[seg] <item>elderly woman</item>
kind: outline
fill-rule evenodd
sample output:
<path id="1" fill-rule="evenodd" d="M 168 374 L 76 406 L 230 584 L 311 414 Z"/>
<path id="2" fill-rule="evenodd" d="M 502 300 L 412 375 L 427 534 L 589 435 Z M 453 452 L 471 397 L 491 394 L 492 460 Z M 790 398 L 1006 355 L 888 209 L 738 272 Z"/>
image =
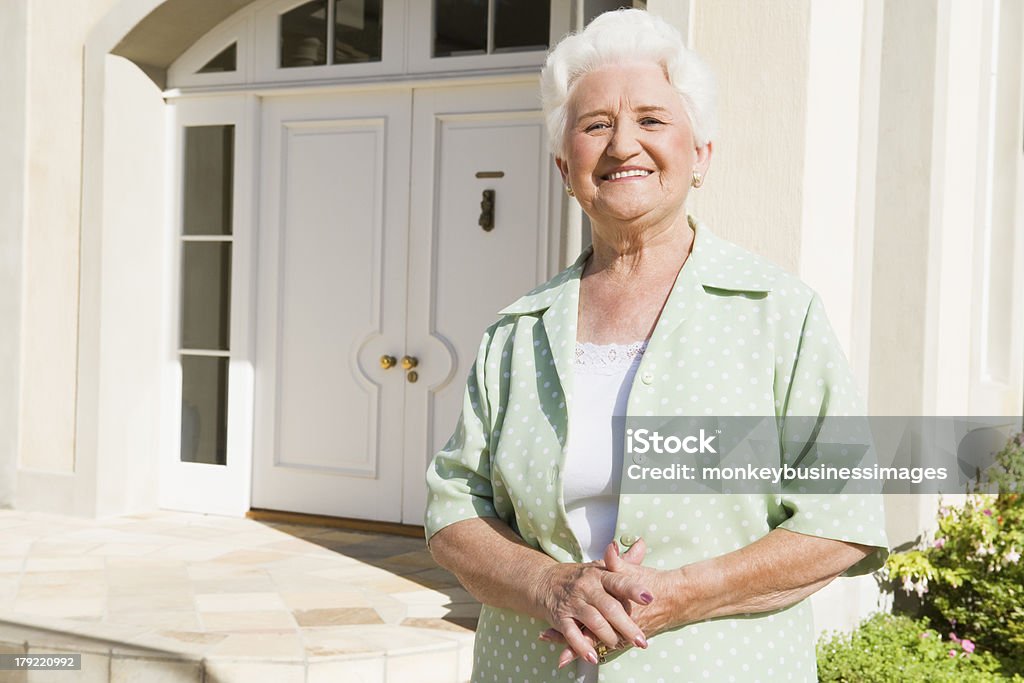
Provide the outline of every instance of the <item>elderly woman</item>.
<path id="1" fill-rule="evenodd" d="M 486 330 L 467 383 L 462 415 L 453 436 L 427 469 L 429 500 L 425 523 L 430 551 L 483 604 L 476 639 L 473 681 L 816 681 L 812 614 L 806 598 L 841 574 L 863 573 L 880 565 L 886 545 L 879 501 L 868 496 L 619 494 L 626 465 L 622 433 L 613 429 L 614 417 L 652 415 L 838 416 L 858 411 L 857 389 L 818 296 L 795 277 L 717 236 L 684 212 L 689 190 L 701 185 L 712 158 L 713 80 L 673 27 L 641 10 L 623 10 L 602 15 L 552 50 L 542 75 L 542 92 L 552 146 L 566 188 L 591 219 L 593 241 L 572 266 L 500 312 L 501 318 Z"/>

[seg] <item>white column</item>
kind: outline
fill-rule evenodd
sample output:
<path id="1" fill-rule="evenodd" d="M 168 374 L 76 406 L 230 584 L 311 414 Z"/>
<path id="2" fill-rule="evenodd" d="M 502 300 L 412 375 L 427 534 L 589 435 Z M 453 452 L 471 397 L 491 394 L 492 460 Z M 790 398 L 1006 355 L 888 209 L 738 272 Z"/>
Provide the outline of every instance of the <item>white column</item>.
<path id="1" fill-rule="evenodd" d="M 803 200 L 800 226 L 800 276 L 821 295 L 833 326 L 849 357 L 853 328 L 853 297 L 858 284 L 855 274 L 857 231 L 858 164 L 862 143 L 860 136 L 862 78 L 861 74 L 864 10 L 864 3 L 857 0 L 837 3 L 829 0 L 812 0 L 810 10 L 805 134 L 803 149 Z"/>
<path id="2" fill-rule="evenodd" d="M 983 227 L 975 223 L 978 204 L 978 172 L 986 157 L 985 132 L 988 128 L 981 119 L 988 90 L 983 70 L 988 71 L 990 49 L 985 46 L 983 27 L 987 3 L 964 0 L 945 0 L 939 4 L 933 140 L 934 160 L 932 175 L 929 232 L 927 295 L 927 328 L 924 338 L 924 394 L 923 415 L 969 415 L 971 339 L 978 337 L 971 323 L 974 254 L 974 236 Z"/>
<path id="3" fill-rule="evenodd" d="M 1024 294 L 1024 216 L 1024 159 L 1021 123 L 1024 113 L 1021 102 L 1024 62 L 1024 5 L 1014 0 L 986 0 L 982 44 L 987 46 L 979 80 L 981 87 L 976 145 L 979 157 L 974 239 L 974 275 L 971 326 L 976 335 L 971 351 L 970 409 L 974 415 L 1019 415 L 1024 401 Z"/>
<path id="4" fill-rule="evenodd" d="M 4 188 L 0 195 L 0 318 L 3 322 L 0 332 L 0 508 L 11 507 L 13 503 L 19 443 L 21 355 L 24 200 L 25 182 L 26 82 L 27 52 L 27 0 L 11 0 L 3 6 L 4 21 L 0 22 L 0 65 L 0 92 L 4 92 L 4 104 L 0 109 L 0 185 Z"/>

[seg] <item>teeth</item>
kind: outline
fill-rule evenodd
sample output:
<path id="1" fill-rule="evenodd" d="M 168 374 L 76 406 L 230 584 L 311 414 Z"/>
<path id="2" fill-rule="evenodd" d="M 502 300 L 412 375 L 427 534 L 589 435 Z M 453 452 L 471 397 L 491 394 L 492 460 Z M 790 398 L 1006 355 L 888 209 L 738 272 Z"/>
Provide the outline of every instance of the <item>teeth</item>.
<path id="1" fill-rule="evenodd" d="M 651 172 L 646 170 L 639 169 L 616 172 L 606 177 L 610 180 L 613 180 L 626 177 L 643 176 L 648 176 Z"/>

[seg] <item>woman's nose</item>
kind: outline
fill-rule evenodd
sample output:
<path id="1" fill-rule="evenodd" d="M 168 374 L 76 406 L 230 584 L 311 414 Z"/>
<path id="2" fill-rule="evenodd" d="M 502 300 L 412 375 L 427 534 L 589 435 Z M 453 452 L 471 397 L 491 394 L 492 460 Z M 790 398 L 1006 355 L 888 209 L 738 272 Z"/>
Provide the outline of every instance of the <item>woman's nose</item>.
<path id="1" fill-rule="evenodd" d="M 637 154 L 641 150 L 640 146 L 637 127 L 627 123 L 615 124 L 612 135 L 607 148 L 608 155 L 618 159 L 627 159 Z"/>

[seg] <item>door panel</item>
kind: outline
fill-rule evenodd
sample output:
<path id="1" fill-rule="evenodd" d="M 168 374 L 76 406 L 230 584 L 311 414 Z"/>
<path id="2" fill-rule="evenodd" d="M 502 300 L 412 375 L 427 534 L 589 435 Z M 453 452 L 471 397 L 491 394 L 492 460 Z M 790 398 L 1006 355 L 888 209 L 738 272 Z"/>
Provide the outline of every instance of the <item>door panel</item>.
<path id="1" fill-rule="evenodd" d="M 265 102 L 263 121 L 264 176 L 261 211 L 256 392 L 257 412 L 253 483 L 253 506 L 320 514 L 398 521 L 401 515 L 401 439 L 403 379 L 398 369 L 382 370 L 378 357 L 397 354 L 404 339 L 406 235 L 411 95 L 406 90 L 330 97 L 298 98 Z"/>
<path id="2" fill-rule="evenodd" d="M 383 175 L 383 118 L 354 123 L 342 122 L 314 126 L 285 124 L 282 230 L 278 240 L 280 265 L 278 285 L 278 409 L 275 447 L 278 465 L 319 467 L 330 473 L 375 477 L 380 456 L 378 435 L 361 427 L 373 423 L 377 390 L 364 384 L 349 366 L 349 355 L 337 351 L 357 348 L 367 328 L 376 328 L 372 296 L 344 296 L 352 292 L 369 292 L 380 288 L 373 275 L 380 261 L 374 232 L 379 234 Z M 358 165 L 346 162 L 358 158 Z"/>
<path id="3" fill-rule="evenodd" d="M 261 203 L 253 499 L 255 507 L 420 524 L 426 500 L 424 473 L 428 459 L 450 435 L 458 416 L 464 384 L 483 330 L 495 320 L 495 312 L 548 276 L 551 196 L 558 188 L 546 149 L 536 84 L 476 87 L 387 90 L 337 96 L 269 99 L 263 114 L 263 179 Z M 494 230 L 484 231 L 479 224 L 483 190 L 494 190 Z M 417 357 L 416 379 L 399 365 L 385 371 L 379 364 L 381 355 Z"/>
<path id="4" fill-rule="evenodd" d="M 407 349 L 419 358 L 419 382 L 407 384 L 405 413 L 406 465 L 403 521 L 421 525 L 426 496 L 423 476 L 428 460 L 450 437 L 459 414 L 466 379 L 485 328 L 495 321 L 497 311 L 548 277 L 549 214 L 553 165 L 546 149 L 546 137 L 536 85 L 417 89 L 414 99 L 413 180 L 411 203 Z M 494 190 L 494 228 L 486 232 L 479 224 L 483 190 Z"/>

